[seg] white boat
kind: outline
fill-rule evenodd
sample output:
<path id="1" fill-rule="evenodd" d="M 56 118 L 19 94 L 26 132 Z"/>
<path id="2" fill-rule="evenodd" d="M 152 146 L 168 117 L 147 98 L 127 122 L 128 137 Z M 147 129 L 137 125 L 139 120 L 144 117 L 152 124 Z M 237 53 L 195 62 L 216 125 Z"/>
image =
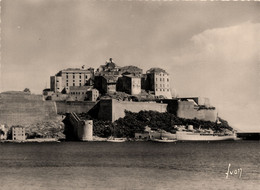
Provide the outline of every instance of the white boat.
<path id="1" fill-rule="evenodd" d="M 124 138 L 117 138 L 111 137 L 107 139 L 107 142 L 124 142 L 127 140 Z"/>
<path id="2" fill-rule="evenodd" d="M 159 142 L 169 143 L 170 142 L 175 142 L 178 140 L 164 138 L 160 138 L 162 139 L 151 139 L 152 141 Z"/>
<path id="3" fill-rule="evenodd" d="M 219 141 L 232 140 L 236 140 L 237 138 L 235 133 L 231 135 L 221 135 L 205 133 L 198 133 L 191 131 L 177 131 L 176 134 L 177 140 L 180 141 Z"/>

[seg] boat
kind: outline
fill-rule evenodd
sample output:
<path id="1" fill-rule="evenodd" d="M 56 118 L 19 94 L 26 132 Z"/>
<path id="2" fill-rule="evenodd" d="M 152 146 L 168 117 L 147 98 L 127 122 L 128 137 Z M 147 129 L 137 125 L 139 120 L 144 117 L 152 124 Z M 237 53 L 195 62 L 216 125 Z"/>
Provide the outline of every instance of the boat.
<path id="1" fill-rule="evenodd" d="M 210 133 L 203 133 L 191 131 L 176 131 L 176 136 L 178 141 L 219 141 L 232 140 L 236 140 L 237 138 L 236 134 L 222 135 Z"/>
<path id="2" fill-rule="evenodd" d="M 160 132 L 155 133 L 154 132 L 150 132 L 150 139 L 151 141 L 160 142 L 166 142 L 164 143 L 171 142 L 176 142 L 177 140 L 175 135 L 167 132 L 163 130 L 160 130 Z M 158 137 L 158 133 L 159 133 L 159 139 Z M 172 138 L 173 136 L 174 138 L 174 139 Z M 157 139 L 156 137 L 157 135 Z"/>
<path id="3" fill-rule="evenodd" d="M 178 140 L 164 138 L 160 138 L 162 139 L 151 139 L 152 141 L 157 142 L 169 143 L 170 142 L 175 142 Z"/>
<path id="4" fill-rule="evenodd" d="M 111 137 L 107 139 L 107 142 L 124 142 L 127 140 L 124 138 L 119 138 Z"/>

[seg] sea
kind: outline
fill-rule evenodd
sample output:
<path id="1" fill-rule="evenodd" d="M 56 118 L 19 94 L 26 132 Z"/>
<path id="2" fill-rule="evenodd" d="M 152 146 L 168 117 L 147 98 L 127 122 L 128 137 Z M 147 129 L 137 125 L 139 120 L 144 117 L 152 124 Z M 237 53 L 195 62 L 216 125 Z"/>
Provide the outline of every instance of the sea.
<path id="1" fill-rule="evenodd" d="M 245 190 L 250 189 L 260 189 L 260 141 L 237 141 L 201 142 L 184 142 L 168 143 L 148 142 L 126 142 L 122 143 L 108 142 L 67 142 L 27 143 L 0 143 L 0 189 L 23 190 L 53 190 L 60 189 L 64 190 L 91 189 L 163 189 L 189 190 L 198 189 L 241 189 Z"/>

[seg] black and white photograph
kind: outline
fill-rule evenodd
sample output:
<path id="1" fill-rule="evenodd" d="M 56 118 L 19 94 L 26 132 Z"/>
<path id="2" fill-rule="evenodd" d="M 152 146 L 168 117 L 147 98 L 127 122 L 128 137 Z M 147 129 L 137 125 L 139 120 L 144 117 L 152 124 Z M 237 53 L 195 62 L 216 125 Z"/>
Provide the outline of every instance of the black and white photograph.
<path id="1" fill-rule="evenodd" d="M 228 1 L 108 0 L 0 0 L 0 190 L 7 190 L 144 190 L 210 190 L 227 189 L 250 190 L 260 189 L 260 1 Z"/>

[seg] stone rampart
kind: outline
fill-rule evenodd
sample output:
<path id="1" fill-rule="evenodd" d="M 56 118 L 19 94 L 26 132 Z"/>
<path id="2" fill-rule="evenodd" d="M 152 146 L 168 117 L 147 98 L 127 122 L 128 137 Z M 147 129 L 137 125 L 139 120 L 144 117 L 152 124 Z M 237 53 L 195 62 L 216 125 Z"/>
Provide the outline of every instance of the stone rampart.
<path id="1" fill-rule="evenodd" d="M 56 101 L 57 111 L 57 113 L 59 113 L 63 114 L 72 112 L 79 113 L 86 113 L 95 106 L 96 102 L 91 102 L 75 101 L 71 101 L 67 102 L 63 101 Z"/>
<path id="2" fill-rule="evenodd" d="M 136 102 L 124 101 L 120 101 L 113 99 L 109 99 L 111 100 L 101 100 L 100 103 L 98 117 L 98 119 L 105 120 L 109 120 L 113 122 L 121 117 L 122 119 L 125 115 L 125 111 L 138 112 L 139 112 L 143 110 L 151 111 L 149 110 L 161 112 L 166 112 L 167 104 L 151 102 Z"/>
<path id="3" fill-rule="evenodd" d="M 69 128 L 71 128 L 67 130 L 73 133 L 72 134 L 70 133 L 66 134 L 66 139 L 71 139 L 83 141 L 92 141 L 93 139 L 93 121 L 91 120 L 82 120 L 78 117 L 76 113 L 72 112 L 66 115 L 66 119 L 69 121 L 65 127 Z"/>
<path id="4" fill-rule="evenodd" d="M 10 126 L 13 125 L 25 125 L 30 124 L 41 121 L 54 119 L 57 115 L 55 102 L 44 101 L 42 96 L 38 95 L 33 95 L 20 92 L 21 93 L 1 93 L 0 96 L 0 120 L 1 124 L 6 124 Z"/>

